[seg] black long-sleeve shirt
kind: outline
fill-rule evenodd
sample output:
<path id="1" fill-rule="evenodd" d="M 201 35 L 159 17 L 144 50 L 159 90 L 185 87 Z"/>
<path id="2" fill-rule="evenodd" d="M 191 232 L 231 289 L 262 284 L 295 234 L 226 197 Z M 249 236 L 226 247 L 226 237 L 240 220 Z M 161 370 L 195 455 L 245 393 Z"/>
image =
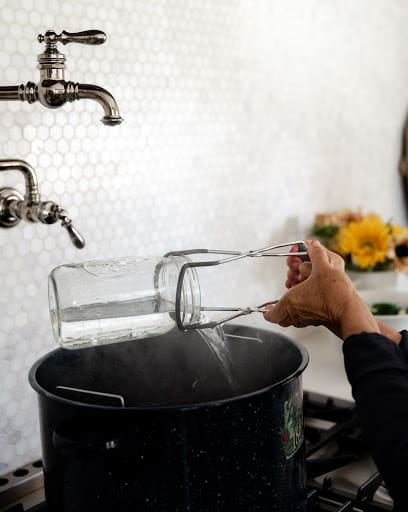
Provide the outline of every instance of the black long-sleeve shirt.
<path id="1" fill-rule="evenodd" d="M 375 333 L 365 333 L 351 336 L 344 342 L 343 349 L 346 372 L 352 387 L 353 396 L 356 402 L 356 407 L 366 439 L 369 444 L 373 457 L 386 483 L 395 504 L 394 510 L 398 512 L 408 512 L 408 331 L 401 331 L 402 339 L 399 345 L 393 342 L 386 337 Z"/>

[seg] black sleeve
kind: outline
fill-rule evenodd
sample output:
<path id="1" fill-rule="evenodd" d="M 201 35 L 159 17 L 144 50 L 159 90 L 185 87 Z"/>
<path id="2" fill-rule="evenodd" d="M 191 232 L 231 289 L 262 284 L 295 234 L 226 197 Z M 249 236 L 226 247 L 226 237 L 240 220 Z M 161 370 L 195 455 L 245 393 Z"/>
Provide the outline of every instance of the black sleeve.
<path id="1" fill-rule="evenodd" d="M 402 338 L 399 346 L 402 352 L 404 358 L 408 363 L 408 331 L 406 330 L 400 332 Z"/>
<path id="2" fill-rule="evenodd" d="M 394 500 L 396 511 L 408 511 L 408 351 L 408 332 L 401 332 L 403 338 L 399 346 L 382 335 L 374 333 L 366 333 L 350 336 L 344 343 L 343 348 L 346 372 L 352 387 L 353 396 L 356 402 L 356 406 L 363 430 L 372 452 L 373 457 L 383 477 Z"/>

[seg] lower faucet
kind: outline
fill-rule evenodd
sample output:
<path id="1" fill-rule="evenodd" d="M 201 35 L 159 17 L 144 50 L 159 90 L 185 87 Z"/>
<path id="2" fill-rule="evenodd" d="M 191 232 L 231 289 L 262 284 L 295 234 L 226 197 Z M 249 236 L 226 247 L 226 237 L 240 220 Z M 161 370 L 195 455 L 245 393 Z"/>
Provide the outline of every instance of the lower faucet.
<path id="1" fill-rule="evenodd" d="M 42 201 L 40 195 L 38 188 L 37 176 L 33 168 L 24 160 L 0 160 L 0 171 L 9 171 L 16 170 L 23 174 L 25 181 L 25 192 L 24 197 L 16 188 L 6 187 L 0 188 L 0 227 L 9 228 L 13 227 L 22 220 L 35 223 L 40 222 L 44 224 L 54 224 L 60 220 L 62 225 L 67 231 L 71 240 L 75 247 L 81 249 L 85 247 L 85 240 L 72 224 L 72 220 L 68 216 L 67 212 L 56 203 L 52 201 Z"/>

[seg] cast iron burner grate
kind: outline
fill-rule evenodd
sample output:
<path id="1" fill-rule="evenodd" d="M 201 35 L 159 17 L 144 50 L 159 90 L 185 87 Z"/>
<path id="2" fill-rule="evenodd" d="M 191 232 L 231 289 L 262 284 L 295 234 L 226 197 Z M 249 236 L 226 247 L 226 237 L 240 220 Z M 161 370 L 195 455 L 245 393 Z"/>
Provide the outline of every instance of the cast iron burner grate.
<path id="1" fill-rule="evenodd" d="M 308 475 L 308 511 L 369 512 L 392 511 L 393 503 L 387 491 L 375 465 L 369 454 L 363 438 L 353 403 L 331 398 L 320 394 L 304 392 L 304 410 L 306 451 Z"/>
<path id="2" fill-rule="evenodd" d="M 393 504 L 365 445 L 352 403 L 318 394 L 305 392 L 304 398 L 305 437 L 308 472 L 307 488 L 308 492 L 307 512 L 325 511 L 330 512 L 371 512 L 392 511 Z M 37 461 L 0 478 L 0 512 L 47 512 L 47 507 L 44 502 L 41 463 Z"/>

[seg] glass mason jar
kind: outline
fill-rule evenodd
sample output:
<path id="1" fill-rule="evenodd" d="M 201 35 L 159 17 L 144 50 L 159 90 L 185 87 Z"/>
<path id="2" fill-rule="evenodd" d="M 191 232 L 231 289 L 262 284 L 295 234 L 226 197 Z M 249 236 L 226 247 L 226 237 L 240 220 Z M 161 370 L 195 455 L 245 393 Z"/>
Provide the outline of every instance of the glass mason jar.
<path id="1" fill-rule="evenodd" d="M 82 348 L 162 335 L 176 326 L 175 313 L 176 288 L 181 267 L 191 260 L 185 256 L 167 256 L 169 257 L 115 259 L 63 265 L 55 268 L 49 276 L 49 302 L 52 328 L 56 342 L 65 348 Z M 183 282 L 180 307 L 183 316 L 188 323 L 199 322 L 201 300 L 199 282 L 194 268 L 188 268 Z"/>

